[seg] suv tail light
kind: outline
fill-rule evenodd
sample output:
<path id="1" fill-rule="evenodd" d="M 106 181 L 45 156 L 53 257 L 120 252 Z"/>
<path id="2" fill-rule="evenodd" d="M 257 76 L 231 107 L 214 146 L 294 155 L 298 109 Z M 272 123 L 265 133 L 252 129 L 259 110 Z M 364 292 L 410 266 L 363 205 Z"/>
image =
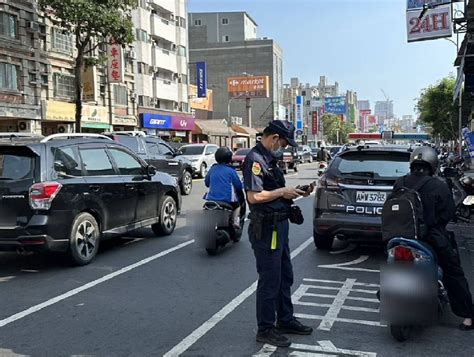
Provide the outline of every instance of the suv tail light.
<path id="1" fill-rule="evenodd" d="M 398 261 L 414 261 L 415 257 L 411 249 L 403 246 L 398 246 L 394 248 L 394 250 L 393 255 L 395 260 Z"/>
<path id="2" fill-rule="evenodd" d="M 320 179 L 319 184 L 320 186 L 325 188 L 328 189 L 338 189 L 341 187 L 339 187 L 337 179 L 332 178 L 325 175 L 323 175 Z"/>
<path id="3" fill-rule="evenodd" d="M 43 183 L 38 183 L 31 186 L 29 192 L 29 202 L 32 209 L 39 210 L 48 210 L 51 208 L 51 204 L 54 199 L 62 187 L 61 183 L 55 182 L 47 182 Z"/>

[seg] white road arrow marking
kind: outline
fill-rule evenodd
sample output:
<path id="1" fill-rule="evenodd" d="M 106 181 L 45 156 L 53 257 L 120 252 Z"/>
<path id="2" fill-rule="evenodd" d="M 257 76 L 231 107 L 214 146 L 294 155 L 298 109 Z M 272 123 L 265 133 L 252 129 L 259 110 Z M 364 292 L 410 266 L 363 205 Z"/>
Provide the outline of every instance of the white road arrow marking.
<path id="1" fill-rule="evenodd" d="M 363 268 L 355 267 L 350 267 L 350 266 L 359 264 L 368 260 L 369 256 L 365 255 L 363 255 L 356 259 L 349 262 L 333 264 L 325 265 L 318 265 L 319 268 L 330 269 L 334 269 L 352 271 L 358 271 L 376 273 L 380 273 L 380 270 Z"/>

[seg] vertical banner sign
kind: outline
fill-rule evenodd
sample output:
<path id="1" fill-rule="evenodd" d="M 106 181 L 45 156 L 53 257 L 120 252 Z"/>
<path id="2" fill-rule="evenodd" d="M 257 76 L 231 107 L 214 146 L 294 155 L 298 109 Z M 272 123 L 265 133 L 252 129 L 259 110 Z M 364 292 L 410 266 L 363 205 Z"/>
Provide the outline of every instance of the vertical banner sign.
<path id="1" fill-rule="evenodd" d="M 296 130 L 296 134 L 298 135 L 302 135 L 303 133 L 303 114 L 304 116 L 303 109 L 303 97 L 301 96 L 296 96 L 295 104 L 295 114 Z"/>
<path id="2" fill-rule="evenodd" d="M 96 66 L 87 66 L 84 70 L 82 75 L 83 85 L 83 100 L 86 102 L 96 102 L 98 97 L 97 88 L 97 75 Z"/>
<path id="3" fill-rule="evenodd" d="M 312 133 L 313 135 L 317 135 L 319 130 L 318 129 L 318 113 L 317 111 L 313 111 L 312 114 Z"/>
<path id="4" fill-rule="evenodd" d="M 109 83 L 121 83 L 124 81 L 123 54 L 121 44 L 113 43 L 108 45 L 107 51 L 108 59 L 108 79 Z"/>
<path id="5" fill-rule="evenodd" d="M 206 98 L 207 96 L 207 66 L 206 62 L 198 62 L 196 63 L 197 73 L 197 97 L 200 98 Z"/>

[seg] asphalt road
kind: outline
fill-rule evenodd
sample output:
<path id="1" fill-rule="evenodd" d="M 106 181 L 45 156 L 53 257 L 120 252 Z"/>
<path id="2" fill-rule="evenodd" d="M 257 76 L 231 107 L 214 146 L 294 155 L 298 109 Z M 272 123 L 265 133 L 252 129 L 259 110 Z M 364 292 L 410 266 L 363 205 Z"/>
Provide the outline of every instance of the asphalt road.
<path id="1" fill-rule="evenodd" d="M 375 294 L 379 280 L 379 268 L 385 257 L 379 247 L 356 246 L 338 242 L 331 253 L 315 250 L 312 240 L 312 216 L 313 196 L 298 201 L 306 220 L 303 226 L 292 226 L 290 232 L 295 278 L 293 299 L 297 316 L 316 329 L 312 335 L 292 337 L 293 345 L 288 350 L 255 343 L 255 284 L 257 277 L 253 255 L 246 233 L 240 243 L 228 247 L 212 258 L 194 244 L 194 228 L 186 224 L 186 218 L 201 207 L 205 189 L 202 181 L 196 181 L 192 195 L 183 198 L 184 211 L 174 235 L 157 239 L 149 229 L 135 232 L 132 236 L 105 242 L 95 261 L 86 267 L 71 268 L 66 260 L 58 256 L 40 255 L 22 257 L 15 254 L 0 253 L 0 355 L 64 356 L 83 355 L 106 356 L 198 355 L 203 356 L 323 356 L 474 356 L 474 332 L 457 331 L 458 319 L 448 311 L 438 325 L 416 331 L 411 341 L 402 344 L 395 342 L 386 327 L 380 325 Z M 474 230 L 470 227 L 456 227 L 463 260 L 470 283 L 474 286 Z M 287 177 L 288 185 L 306 184 L 315 179 L 315 165 L 303 165 L 299 174 L 290 173 Z"/>

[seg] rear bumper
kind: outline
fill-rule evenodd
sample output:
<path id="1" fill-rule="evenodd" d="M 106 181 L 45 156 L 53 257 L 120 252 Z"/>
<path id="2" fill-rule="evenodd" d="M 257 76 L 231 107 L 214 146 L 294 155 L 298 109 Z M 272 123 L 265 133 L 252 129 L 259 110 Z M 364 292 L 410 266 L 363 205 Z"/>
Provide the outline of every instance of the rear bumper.
<path id="1" fill-rule="evenodd" d="M 327 236 L 341 235 L 350 240 L 357 240 L 382 241 L 381 224 L 381 217 L 376 215 L 371 216 L 365 215 L 346 214 L 340 213 L 324 212 L 315 217 L 313 221 L 314 233 L 320 235 L 329 235 Z"/>
<path id="2" fill-rule="evenodd" d="M 11 250 L 15 250 L 19 248 L 24 248 L 30 250 L 66 251 L 69 245 L 69 238 L 74 217 L 74 211 L 53 211 L 46 214 L 38 214 L 32 216 L 26 225 L 14 227 L 0 227 L 0 251 Z"/>

